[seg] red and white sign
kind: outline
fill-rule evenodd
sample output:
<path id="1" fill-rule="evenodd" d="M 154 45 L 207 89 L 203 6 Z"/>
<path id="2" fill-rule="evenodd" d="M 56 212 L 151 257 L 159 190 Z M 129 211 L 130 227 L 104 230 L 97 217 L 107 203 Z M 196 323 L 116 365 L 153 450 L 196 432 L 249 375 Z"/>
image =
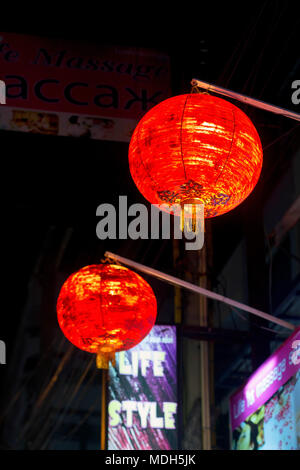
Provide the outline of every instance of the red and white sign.
<path id="1" fill-rule="evenodd" d="M 133 130 L 141 117 L 153 106 L 171 95 L 170 76 L 170 61 L 167 55 L 158 51 L 131 47 L 103 46 L 83 41 L 40 37 L 2 32 L 0 36 L 0 80 L 4 80 L 6 87 L 6 104 L 0 107 L 0 129 L 6 129 L 62 135 L 70 135 L 109 140 L 129 141 Z"/>

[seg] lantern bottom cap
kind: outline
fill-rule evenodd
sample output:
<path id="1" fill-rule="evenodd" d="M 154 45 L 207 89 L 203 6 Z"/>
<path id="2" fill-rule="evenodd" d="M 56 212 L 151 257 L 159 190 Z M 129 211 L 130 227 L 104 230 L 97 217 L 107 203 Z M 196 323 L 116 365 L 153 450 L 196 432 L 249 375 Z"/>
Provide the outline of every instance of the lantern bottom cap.
<path id="1" fill-rule="evenodd" d="M 204 206 L 204 201 L 202 199 L 195 197 L 196 198 L 191 197 L 187 197 L 189 198 L 182 199 L 180 203 L 181 206 L 187 205 L 190 204 L 190 205 L 195 204 L 203 204 Z"/>

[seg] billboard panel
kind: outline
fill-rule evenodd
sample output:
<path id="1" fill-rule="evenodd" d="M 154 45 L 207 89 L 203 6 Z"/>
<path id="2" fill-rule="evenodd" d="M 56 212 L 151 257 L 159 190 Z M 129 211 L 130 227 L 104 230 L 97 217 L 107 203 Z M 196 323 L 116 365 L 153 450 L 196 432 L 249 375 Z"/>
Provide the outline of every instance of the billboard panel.
<path id="1" fill-rule="evenodd" d="M 159 51 L 134 47 L 109 46 L 83 41 L 43 37 L 4 32 L 0 32 L 0 80 L 4 81 L 6 86 L 6 104 L 0 107 L 0 129 L 78 137 L 88 137 L 93 139 L 123 141 L 128 142 L 138 121 L 151 107 L 170 96 L 171 92 L 170 77 L 170 61 L 169 56 Z"/>
<path id="2" fill-rule="evenodd" d="M 110 366 L 109 372 L 108 429 L 108 450 L 173 450 L 178 448 L 177 423 L 177 360 L 176 326 L 155 325 L 147 337 L 138 345 L 130 350 L 122 352 L 116 354 L 116 363 L 115 367 Z"/>
<path id="3" fill-rule="evenodd" d="M 270 356 L 251 376 L 245 385 L 230 398 L 230 411 L 232 442 L 232 449 L 239 450 L 290 450 L 300 449 L 300 329 L 297 329 L 293 335 L 285 341 L 283 345 Z"/>

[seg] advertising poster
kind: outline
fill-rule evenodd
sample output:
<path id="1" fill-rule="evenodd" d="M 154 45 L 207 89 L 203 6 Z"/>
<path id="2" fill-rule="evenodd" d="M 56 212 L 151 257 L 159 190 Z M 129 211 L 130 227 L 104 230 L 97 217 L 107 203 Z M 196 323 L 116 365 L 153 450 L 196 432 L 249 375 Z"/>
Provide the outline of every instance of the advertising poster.
<path id="1" fill-rule="evenodd" d="M 6 104 L 0 107 L 0 129 L 96 139 L 129 142 L 132 133 L 141 117 L 152 107 L 171 95 L 170 80 L 170 63 L 169 56 L 159 51 L 134 47 L 99 45 L 85 41 L 74 41 L 4 32 L 0 32 L 0 79 L 6 84 Z"/>
<path id="2" fill-rule="evenodd" d="M 242 389 L 232 396 L 230 402 L 232 445 L 233 450 L 300 450 L 300 328 L 278 349 L 274 352 L 250 378 Z"/>
<path id="3" fill-rule="evenodd" d="M 155 325 L 149 334 L 142 342 L 132 349 L 116 354 L 116 363 L 114 367 L 110 366 L 109 375 L 108 424 L 108 450 L 173 450 L 178 448 L 177 389 L 177 363 L 176 326 Z"/>

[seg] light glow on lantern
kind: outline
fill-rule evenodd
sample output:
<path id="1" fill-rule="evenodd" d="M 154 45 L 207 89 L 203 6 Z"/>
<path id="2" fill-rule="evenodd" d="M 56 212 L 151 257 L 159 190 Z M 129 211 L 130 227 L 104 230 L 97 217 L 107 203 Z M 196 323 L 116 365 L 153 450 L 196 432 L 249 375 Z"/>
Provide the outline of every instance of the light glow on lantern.
<path id="1" fill-rule="evenodd" d="M 57 301 L 57 314 L 59 324 L 64 334 L 71 343 L 83 350 L 94 353 L 107 353 L 130 349 L 136 345 L 149 333 L 155 322 L 157 311 L 156 298 L 150 285 L 139 275 L 123 266 L 107 264 L 87 266 L 72 274 L 63 285 Z"/>

